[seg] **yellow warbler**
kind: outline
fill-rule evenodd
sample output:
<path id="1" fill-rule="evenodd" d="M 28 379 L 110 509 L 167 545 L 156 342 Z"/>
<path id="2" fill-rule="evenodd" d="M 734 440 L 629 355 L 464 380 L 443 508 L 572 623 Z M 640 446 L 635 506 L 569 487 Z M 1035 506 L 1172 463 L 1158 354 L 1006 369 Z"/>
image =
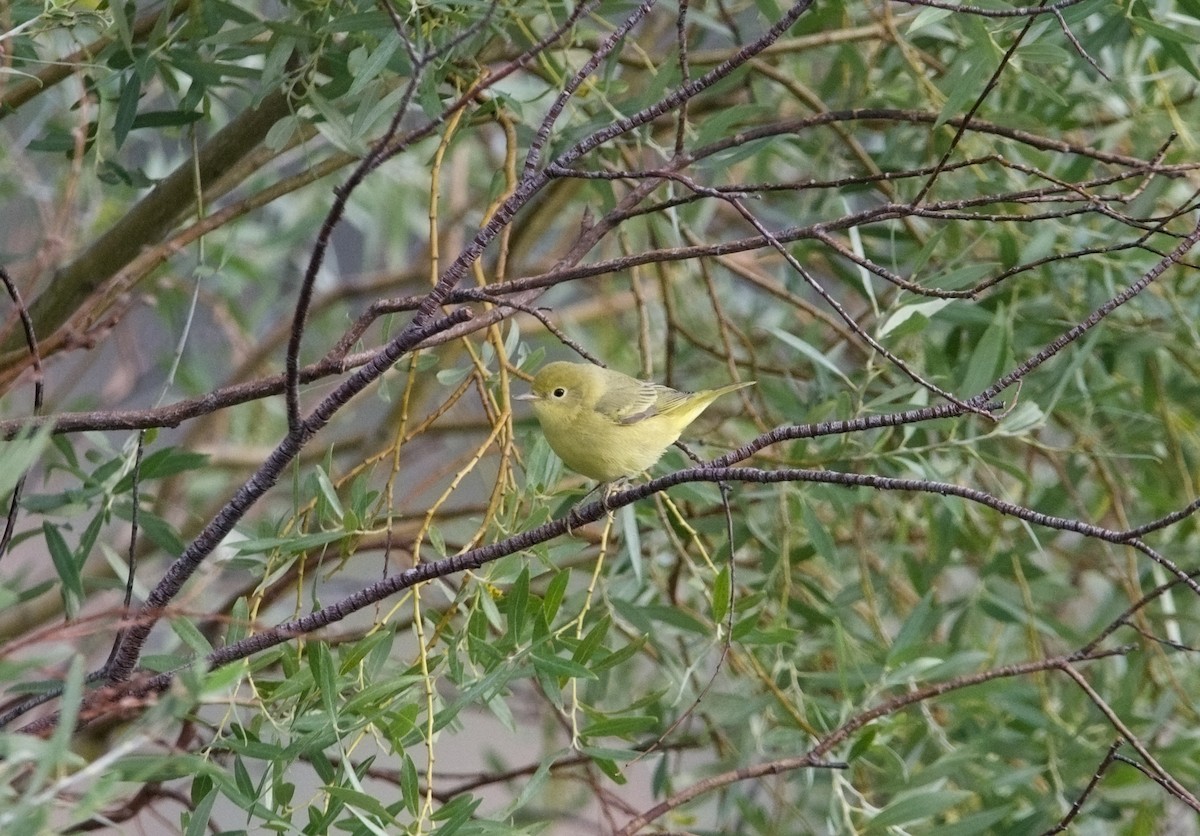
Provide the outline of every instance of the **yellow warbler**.
<path id="1" fill-rule="evenodd" d="M 753 384 L 745 382 L 693 393 L 682 392 L 588 363 L 552 362 L 538 370 L 530 393 L 516 398 L 530 401 L 549 445 L 570 469 L 603 483 L 640 473 L 654 464 L 680 435 L 718 396 Z"/>

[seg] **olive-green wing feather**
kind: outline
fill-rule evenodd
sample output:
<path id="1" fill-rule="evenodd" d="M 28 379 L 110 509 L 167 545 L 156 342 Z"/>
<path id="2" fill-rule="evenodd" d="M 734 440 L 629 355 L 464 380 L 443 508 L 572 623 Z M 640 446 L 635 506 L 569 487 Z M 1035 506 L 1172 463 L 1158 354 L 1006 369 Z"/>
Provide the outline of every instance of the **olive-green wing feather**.
<path id="1" fill-rule="evenodd" d="M 596 402 L 596 411 L 616 423 L 624 425 L 632 424 L 660 414 L 683 402 L 689 395 L 661 385 L 639 381 L 632 381 L 610 386 L 603 396 Z"/>
<path id="2" fill-rule="evenodd" d="M 639 420 L 651 414 L 656 400 L 654 384 L 644 382 L 622 375 L 615 375 L 605 381 L 604 391 L 595 404 L 595 411 L 615 423 L 624 424 Z"/>

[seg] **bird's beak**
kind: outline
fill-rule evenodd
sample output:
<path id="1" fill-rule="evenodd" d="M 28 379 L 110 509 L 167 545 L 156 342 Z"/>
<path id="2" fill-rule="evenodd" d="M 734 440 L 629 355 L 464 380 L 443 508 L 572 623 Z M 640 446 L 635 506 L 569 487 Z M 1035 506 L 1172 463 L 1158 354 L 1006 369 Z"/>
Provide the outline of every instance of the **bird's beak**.
<path id="1" fill-rule="evenodd" d="M 532 392 L 524 394 L 513 396 L 513 400 L 530 401 L 534 401 L 539 399 L 538 395 Z"/>

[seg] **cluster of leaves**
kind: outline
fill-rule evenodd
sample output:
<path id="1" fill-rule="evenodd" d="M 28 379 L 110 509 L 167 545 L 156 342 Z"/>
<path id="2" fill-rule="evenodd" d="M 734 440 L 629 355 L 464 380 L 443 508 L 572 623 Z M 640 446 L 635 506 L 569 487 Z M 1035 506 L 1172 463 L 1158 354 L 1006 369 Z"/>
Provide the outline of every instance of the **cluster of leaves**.
<path id="1" fill-rule="evenodd" d="M 1196 265 L 1196 8 L 1089 0 L 1035 8 L 879 4 L 367 3 L 177 1 L 151 9 L 108 3 L 13 3 L 0 12 L 5 64 L 0 70 L 0 188 L 16 219 L 0 244 L 13 312 L 3 336 L 0 491 L 15 502 L 0 561 L 0 675 L 10 685 L 0 740 L 0 822 L 21 833 L 176 819 L 179 829 L 485 833 L 614 831 L 1031 833 L 1077 827 L 1136 833 L 1199 810 L 1196 536 Z M 720 401 L 699 424 L 701 469 L 672 450 L 647 482 L 594 499 L 510 403 L 539 364 L 575 351 L 688 389 L 753 378 L 758 385 Z"/>

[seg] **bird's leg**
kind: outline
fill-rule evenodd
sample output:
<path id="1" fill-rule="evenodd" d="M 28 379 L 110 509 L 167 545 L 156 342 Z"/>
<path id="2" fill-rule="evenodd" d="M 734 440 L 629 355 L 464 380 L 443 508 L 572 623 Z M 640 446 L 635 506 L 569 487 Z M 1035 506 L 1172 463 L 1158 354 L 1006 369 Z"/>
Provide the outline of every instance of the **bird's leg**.
<path id="1" fill-rule="evenodd" d="M 583 505 L 591 494 L 607 483 L 600 482 L 591 489 L 572 506 L 567 515 L 567 523 L 566 532 L 567 536 L 573 536 L 573 529 L 579 525 L 586 524 L 576 516 L 576 509 Z"/>
<path id="2" fill-rule="evenodd" d="M 574 537 L 573 529 L 579 524 L 582 524 L 582 520 L 576 521 L 576 508 L 582 503 L 577 503 L 570 508 L 566 517 L 566 522 L 567 522 L 565 534 L 569 537 Z"/>
<path id="3" fill-rule="evenodd" d="M 594 492 L 601 491 L 600 502 L 602 509 L 607 513 L 611 514 L 613 509 L 609 508 L 607 503 L 610 496 L 618 490 L 627 479 L 620 479 L 608 482 L 600 482 L 590 490 L 576 503 L 572 507 L 567 516 L 567 525 L 566 532 L 567 536 L 573 536 L 573 529 L 579 525 L 586 524 L 576 516 L 576 509 L 583 505 Z"/>

